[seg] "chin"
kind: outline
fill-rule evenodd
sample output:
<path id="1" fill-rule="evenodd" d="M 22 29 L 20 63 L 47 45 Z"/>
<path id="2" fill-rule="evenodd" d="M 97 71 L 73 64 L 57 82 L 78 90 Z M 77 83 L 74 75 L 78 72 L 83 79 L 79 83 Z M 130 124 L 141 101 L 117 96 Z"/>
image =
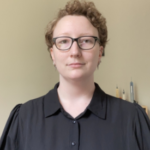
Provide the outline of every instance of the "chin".
<path id="1" fill-rule="evenodd" d="M 85 74 L 81 74 L 77 73 L 79 74 L 72 74 L 65 76 L 61 76 L 64 78 L 68 80 L 70 80 L 74 81 L 72 80 L 77 81 L 81 81 L 81 82 L 86 79 L 90 79 L 88 78 L 92 76 L 88 74 L 83 73 Z"/>

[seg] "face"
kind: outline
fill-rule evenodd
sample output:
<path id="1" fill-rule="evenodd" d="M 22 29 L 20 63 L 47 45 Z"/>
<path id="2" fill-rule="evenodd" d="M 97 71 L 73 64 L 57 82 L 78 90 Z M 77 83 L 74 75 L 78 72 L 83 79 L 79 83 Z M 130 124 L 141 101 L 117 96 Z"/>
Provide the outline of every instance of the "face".
<path id="1" fill-rule="evenodd" d="M 103 47 L 99 45 L 98 41 L 93 48 L 89 50 L 81 50 L 78 46 L 76 41 L 74 41 L 71 48 L 67 51 L 62 51 L 57 49 L 55 45 L 50 49 L 51 57 L 52 55 L 53 62 L 56 66 L 61 78 L 65 79 L 80 80 L 93 78 L 93 75 L 96 68 L 101 58 L 103 50 Z M 77 38 L 83 36 L 94 36 L 98 37 L 98 32 L 96 28 L 92 25 L 86 17 L 82 16 L 66 16 L 59 20 L 54 30 L 53 37 L 53 38 L 58 37 L 64 36 L 68 36 L 73 38 Z"/>

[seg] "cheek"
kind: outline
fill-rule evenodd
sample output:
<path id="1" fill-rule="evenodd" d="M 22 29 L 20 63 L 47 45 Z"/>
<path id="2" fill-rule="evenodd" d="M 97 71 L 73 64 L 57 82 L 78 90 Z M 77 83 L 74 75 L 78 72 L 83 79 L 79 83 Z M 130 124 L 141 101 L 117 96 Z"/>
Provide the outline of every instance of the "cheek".
<path id="1" fill-rule="evenodd" d="M 94 66 L 96 63 L 96 66 L 99 60 L 99 52 L 97 51 L 93 53 L 92 54 L 91 59 Z"/>
<path id="2" fill-rule="evenodd" d="M 99 52 L 98 51 L 94 53 L 92 59 L 92 65 L 93 69 L 96 69 L 99 61 L 100 61 Z"/>
<path id="3" fill-rule="evenodd" d="M 98 63 L 98 53 L 88 53 L 88 55 L 84 56 L 84 60 L 86 60 L 87 66 L 88 68 L 93 70 L 94 72 L 96 68 Z"/>
<path id="4" fill-rule="evenodd" d="M 59 66 L 65 63 L 66 61 L 66 57 L 65 53 L 57 52 L 55 52 L 54 55 L 56 65 Z"/>

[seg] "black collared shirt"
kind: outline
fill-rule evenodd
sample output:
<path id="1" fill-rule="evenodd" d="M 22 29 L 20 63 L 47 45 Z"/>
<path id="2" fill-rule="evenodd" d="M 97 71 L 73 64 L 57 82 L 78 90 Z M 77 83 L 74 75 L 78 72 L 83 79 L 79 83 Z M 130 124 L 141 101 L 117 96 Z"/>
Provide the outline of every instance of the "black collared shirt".
<path id="1" fill-rule="evenodd" d="M 0 142 L 0 150 L 150 150 L 150 123 L 149 119 L 143 109 L 137 104 L 133 104 L 123 100 L 115 98 L 104 93 L 95 82 L 95 90 L 91 102 L 87 108 L 80 115 L 75 118 L 71 117 L 68 113 L 64 111 L 58 100 L 57 88 L 60 84 L 56 84 L 55 88 L 51 90 L 48 94 L 39 98 L 29 101 L 26 103 L 21 105 L 17 105 L 12 111 L 6 125 L 2 136 Z"/>

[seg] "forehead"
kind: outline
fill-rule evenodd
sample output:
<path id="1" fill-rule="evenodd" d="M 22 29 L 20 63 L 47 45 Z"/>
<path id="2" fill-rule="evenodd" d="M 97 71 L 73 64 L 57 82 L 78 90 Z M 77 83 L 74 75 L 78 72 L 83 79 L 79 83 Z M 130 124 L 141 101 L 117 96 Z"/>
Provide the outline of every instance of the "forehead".
<path id="1" fill-rule="evenodd" d="M 56 25 L 53 33 L 53 37 L 62 36 L 68 36 L 75 37 L 87 35 L 94 36 L 98 36 L 98 31 L 91 23 L 86 17 L 82 16 L 77 16 L 73 15 L 75 16 L 67 15 L 69 16 L 66 16 L 60 19 Z"/>

